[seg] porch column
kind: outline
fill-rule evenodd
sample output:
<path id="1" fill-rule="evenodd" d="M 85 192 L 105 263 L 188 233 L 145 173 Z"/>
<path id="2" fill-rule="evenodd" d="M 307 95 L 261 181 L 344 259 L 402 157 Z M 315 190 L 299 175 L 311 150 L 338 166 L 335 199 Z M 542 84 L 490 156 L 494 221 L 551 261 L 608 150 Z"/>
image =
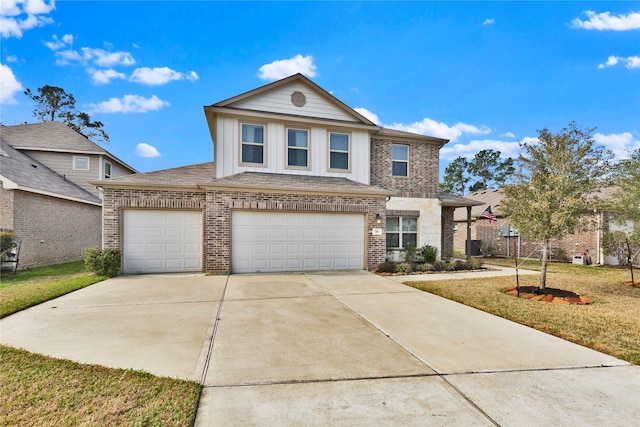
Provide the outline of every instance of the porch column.
<path id="1" fill-rule="evenodd" d="M 467 206 L 467 233 L 465 249 L 466 257 L 467 260 L 470 260 L 471 256 L 470 254 L 471 250 L 471 216 L 472 206 Z"/>

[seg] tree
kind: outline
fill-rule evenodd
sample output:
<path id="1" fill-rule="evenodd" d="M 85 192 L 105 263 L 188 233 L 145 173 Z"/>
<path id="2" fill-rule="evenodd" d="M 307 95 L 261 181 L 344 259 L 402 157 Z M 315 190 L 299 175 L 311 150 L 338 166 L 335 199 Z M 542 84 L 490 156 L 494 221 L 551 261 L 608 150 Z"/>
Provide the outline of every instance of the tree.
<path id="1" fill-rule="evenodd" d="M 444 192 L 463 195 L 465 192 L 466 186 L 470 179 L 467 172 L 469 165 L 468 161 L 463 157 L 458 157 L 449 164 L 445 169 L 444 181 L 441 185 L 441 190 Z"/>
<path id="2" fill-rule="evenodd" d="M 489 188 L 498 187 L 503 184 L 514 174 L 515 170 L 513 164 L 514 162 L 512 158 L 508 158 L 504 161 L 500 161 L 500 151 L 485 149 L 476 154 L 473 160 L 469 163 L 468 170 L 469 174 L 479 179 L 470 187 L 470 191 L 485 191 Z"/>
<path id="3" fill-rule="evenodd" d="M 455 194 L 464 195 L 467 190 L 472 191 L 482 191 L 491 188 L 496 188 L 504 184 L 515 171 L 513 159 L 510 158 L 500 161 L 500 151 L 486 149 L 477 153 L 471 161 L 463 157 L 458 157 L 446 167 L 443 182 L 440 187 L 442 191 Z M 467 185 L 474 177 L 477 180 L 467 189 Z"/>
<path id="4" fill-rule="evenodd" d="M 546 287 L 547 265 L 551 239 L 560 239 L 569 234 L 584 230 L 591 224 L 585 215 L 593 212 L 595 203 L 592 197 L 595 191 L 602 187 L 604 183 L 603 179 L 610 171 L 611 152 L 602 147 L 596 145 L 591 135 L 595 128 L 583 128 L 572 122 L 557 134 L 553 134 L 546 128 L 539 130 L 537 140 L 521 143 L 522 152 L 518 159 L 521 169 L 515 176 L 517 182 L 503 187 L 505 198 L 501 204 L 501 210 L 515 227 L 523 232 L 529 238 L 541 240 L 543 244 L 542 265 L 539 287 L 542 291 Z"/>
<path id="5" fill-rule="evenodd" d="M 605 248 L 608 254 L 616 255 L 620 259 L 624 260 L 622 264 L 628 264 L 630 269 L 632 282 L 634 281 L 632 260 L 633 254 L 640 249 L 640 149 L 636 149 L 631 155 L 629 159 L 623 160 L 617 164 L 611 177 L 611 183 L 613 191 L 605 205 L 612 221 L 622 226 L 621 230 L 605 233 Z"/>
<path id="6" fill-rule="evenodd" d="M 99 142 L 109 143 L 109 138 L 103 128 L 104 124 L 99 121 L 91 121 L 89 114 L 77 111 L 75 105 L 75 97 L 59 87 L 45 85 L 37 89 L 38 94 L 34 94 L 29 88 L 23 93 L 36 103 L 33 113 L 34 117 L 43 122 L 59 120 L 77 132 L 89 139 L 94 139 Z"/>

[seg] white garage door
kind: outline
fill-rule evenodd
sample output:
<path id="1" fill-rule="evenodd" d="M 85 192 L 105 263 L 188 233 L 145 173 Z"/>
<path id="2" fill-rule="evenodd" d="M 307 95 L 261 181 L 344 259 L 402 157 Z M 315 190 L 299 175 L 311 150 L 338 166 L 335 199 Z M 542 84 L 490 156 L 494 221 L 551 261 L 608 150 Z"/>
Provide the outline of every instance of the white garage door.
<path id="1" fill-rule="evenodd" d="M 190 211 L 152 210 L 125 210 L 123 220 L 123 273 L 152 273 L 202 271 L 202 212 Z"/>
<path id="2" fill-rule="evenodd" d="M 365 246 L 364 240 L 365 234 L 364 215 L 350 214 L 255 212 L 238 211 L 232 213 L 232 273 L 297 271 L 349 269 L 363 269 Z"/>

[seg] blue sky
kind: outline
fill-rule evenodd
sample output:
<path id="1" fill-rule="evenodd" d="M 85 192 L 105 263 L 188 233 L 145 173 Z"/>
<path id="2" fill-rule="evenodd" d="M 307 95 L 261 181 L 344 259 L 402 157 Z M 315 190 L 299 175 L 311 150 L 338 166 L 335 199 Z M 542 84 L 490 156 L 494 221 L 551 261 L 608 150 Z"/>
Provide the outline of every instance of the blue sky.
<path id="1" fill-rule="evenodd" d="M 1 0 L 0 96 L 1 122 L 6 125 L 34 122 L 32 102 L 22 93 L 27 88 L 34 90 L 45 85 L 58 86 L 75 96 L 78 108 L 103 122 L 112 142 L 104 147 L 141 172 L 212 161 L 213 149 L 202 107 L 298 72 L 303 73 L 349 106 L 375 120 L 379 125 L 451 139 L 441 151 L 441 170 L 457 156 L 472 156 L 486 147 L 503 152 L 503 156 L 517 156 L 520 142 L 536 137 L 538 129 L 546 127 L 556 132 L 573 120 L 582 126 L 596 127 L 595 140 L 613 150 L 619 158 L 640 145 L 640 2 L 256 2 L 81 1 Z"/>

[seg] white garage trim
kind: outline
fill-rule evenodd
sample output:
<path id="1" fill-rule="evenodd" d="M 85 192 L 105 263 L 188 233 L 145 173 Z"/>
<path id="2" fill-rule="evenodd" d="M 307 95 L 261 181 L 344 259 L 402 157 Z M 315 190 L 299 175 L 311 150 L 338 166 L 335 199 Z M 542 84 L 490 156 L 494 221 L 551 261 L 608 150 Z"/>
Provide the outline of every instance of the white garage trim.
<path id="1" fill-rule="evenodd" d="M 164 210 L 125 210 L 123 214 L 123 273 L 154 273 L 202 271 L 203 229 L 202 213 L 198 211 Z"/>
<path id="2" fill-rule="evenodd" d="M 354 269 L 363 269 L 365 256 L 365 215 L 360 214 L 233 211 L 231 217 L 231 273 L 270 272 Z"/>

